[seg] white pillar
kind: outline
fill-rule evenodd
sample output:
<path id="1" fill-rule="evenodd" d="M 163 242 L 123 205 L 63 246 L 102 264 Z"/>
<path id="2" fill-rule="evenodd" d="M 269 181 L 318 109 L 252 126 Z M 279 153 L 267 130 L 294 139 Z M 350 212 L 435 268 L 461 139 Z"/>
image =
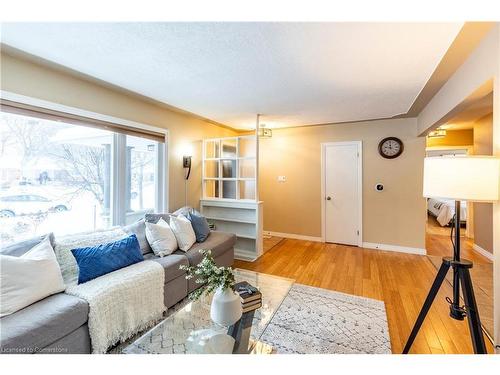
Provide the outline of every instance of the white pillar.
<path id="1" fill-rule="evenodd" d="M 493 334 L 496 347 L 496 352 L 500 354 L 500 202 L 498 202 L 493 204 L 493 252 L 494 256 L 493 273 L 494 299 L 494 332 Z M 494 79 L 493 112 L 493 152 L 495 156 L 500 157 L 500 27 L 497 23 L 496 27 L 497 41 L 497 47 L 496 56 L 497 66 Z"/>

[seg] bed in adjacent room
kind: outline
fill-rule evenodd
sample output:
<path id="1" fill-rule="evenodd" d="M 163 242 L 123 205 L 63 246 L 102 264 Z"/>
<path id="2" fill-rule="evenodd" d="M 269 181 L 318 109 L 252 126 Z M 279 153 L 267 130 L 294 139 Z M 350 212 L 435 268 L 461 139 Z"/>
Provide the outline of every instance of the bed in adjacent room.
<path id="1" fill-rule="evenodd" d="M 430 214 L 435 217 L 438 222 L 441 226 L 445 226 L 449 225 L 452 220 L 455 213 L 455 201 L 446 199 L 429 198 L 427 201 L 427 209 Z M 466 202 L 462 200 L 460 211 L 461 222 L 466 222 L 467 213 Z"/>

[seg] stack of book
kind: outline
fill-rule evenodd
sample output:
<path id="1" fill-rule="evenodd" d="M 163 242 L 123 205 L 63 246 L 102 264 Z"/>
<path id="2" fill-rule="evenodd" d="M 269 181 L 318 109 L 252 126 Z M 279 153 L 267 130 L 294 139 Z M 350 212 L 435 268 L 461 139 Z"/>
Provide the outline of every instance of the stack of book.
<path id="1" fill-rule="evenodd" d="M 257 309 L 262 306 L 262 295 L 259 290 L 247 282 L 243 281 L 235 284 L 234 289 L 240 296 L 242 304 L 243 313 L 249 312 Z"/>

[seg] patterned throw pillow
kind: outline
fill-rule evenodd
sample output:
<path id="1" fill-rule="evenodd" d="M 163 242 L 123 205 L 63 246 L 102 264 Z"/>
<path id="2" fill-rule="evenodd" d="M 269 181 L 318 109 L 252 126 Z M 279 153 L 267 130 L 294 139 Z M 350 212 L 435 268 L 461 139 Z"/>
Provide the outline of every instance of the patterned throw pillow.
<path id="1" fill-rule="evenodd" d="M 139 262 L 144 260 L 136 235 L 134 234 L 120 240 L 112 242 L 89 247 L 79 248 L 73 249 L 72 252 L 77 262 L 79 269 L 78 283 L 81 284 L 101 276 Z"/>
<path id="2" fill-rule="evenodd" d="M 56 237 L 56 242 L 54 250 L 56 255 L 57 260 L 60 266 L 64 282 L 68 286 L 78 284 L 79 269 L 76 260 L 70 250 L 77 248 L 88 247 L 120 240 L 128 235 L 120 228 L 115 229 L 83 233 L 84 234 L 79 234 L 69 235 L 59 238 Z"/>

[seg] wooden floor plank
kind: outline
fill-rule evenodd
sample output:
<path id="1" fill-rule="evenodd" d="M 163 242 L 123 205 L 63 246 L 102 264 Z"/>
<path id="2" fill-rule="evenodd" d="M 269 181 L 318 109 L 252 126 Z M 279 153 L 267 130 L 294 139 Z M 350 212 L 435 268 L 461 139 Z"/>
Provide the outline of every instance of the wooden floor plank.
<path id="1" fill-rule="evenodd" d="M 285 239 L 269 250 L 255 262 L 235 261 L 235 267 L 242 268 L 294 279 L 299 283 L 385 301 L 390 336 L 393 353 L 401 353 L 408 336 L 436 274 L 436 269 L 426 256 L 390 252 L 291 239 Z M 451 295 L 451 286 L 445 285 L 439 293 L 412 348 L 411 353 L 432 353 L 436 354 L 451 353 L 473 353 L 466 321 L 455 321 L 448 316 L 450 309 L 444 298 Z M 494 350 L 488 341 L 488 349 L 491 354 Z"/>

